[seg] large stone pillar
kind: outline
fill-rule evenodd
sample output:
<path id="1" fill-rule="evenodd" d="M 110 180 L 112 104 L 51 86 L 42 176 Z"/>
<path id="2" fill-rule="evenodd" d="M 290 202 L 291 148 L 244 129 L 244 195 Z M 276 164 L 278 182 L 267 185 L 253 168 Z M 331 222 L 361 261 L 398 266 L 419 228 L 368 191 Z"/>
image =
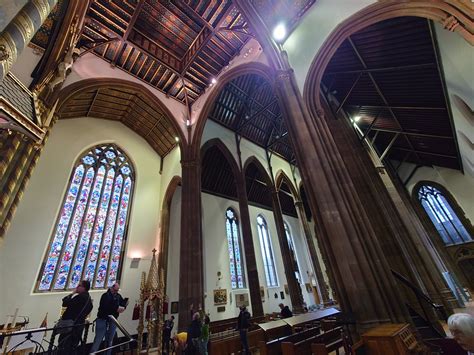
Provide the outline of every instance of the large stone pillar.
<path id="1" fill-rule="evenodd" d="M 280 202 L 277 189 L 272 185 L 272 201 L 273 213 L 275 221 L 279 243 L 280 249 L 282 256 L 284 268 L 293 310 L 297 312 L 302 312 L 303 308 L 303 299 L 301 287 L 297 281 L 295 274 L 295 264 L 290 251 L 286 235 Z"/>
<path id="2" fill-rule="evenodd" d="M 295 205 L 303 231 L 305 236 L 306 244 L 308 248 L 316 280 L 318 287 L 318 292 L 321 302 L 325 305 L 329 300 L 329 296 L 328 291 L 326 287 L 323 274 L 321 268 L 320 264 L 310 227 L 305 214 L 303 203 L 300 199 L 295 202 Z"/>
<path id="3" fill-rule="evenodd" d="M 30 0 L 20 11 L 6 27 L 0 35 L 0 80 L 2 80 L 9 71 L 19 56 L 30 41 L 36 32 L 41 26 L 57 2 L 57 0 Z"/>
<path id="4" fill-rule="evenodd" d="M 180 259 L 179 286 L 179 330 L 185 330 L 191 321 L 190 306 L 197 310 L 199 305 L 203 306 L 204 284 L 203 261 L 203 247 L 201 223 L 202 216 L 201 210 L 200 162 L 197 157 L 191 154 L 184 148 L 181 162 L 182 168 L 182 195 L 181 218 Z"/>
<path id="5" fill-rule="evenodd" d="M 310 116 L 302 100 L 292 70 L 278 72 L 276 80 L 276 88 L 292 141 L 299 143 L 293 145 L 311 207 L 320 231 L 317 236 L 331 270 L 337 297 L 345 312 L 353 313 L 360 331 L 385 322 L 405 322 L 409 320 L 409 316 L 385 255 L 366 209 L 359 197 L 342 158 L 339 153 L 325 121 L 319 118 L 314 118 Z"/>
<path id="6" fill-rule="evenodd" d="M 239 199 L 239 208 L 241 225 L 244 248 L 249 290 L 253 316 L 264 316 L 262 300 L 260 293 L 260 287 L 256 261 L 255 250 L 253 240 L 249 210 L 245 183 L 245 179 L 242 172 L 240 175 L 235 177 L 236 181 L 237 191 Z"/>

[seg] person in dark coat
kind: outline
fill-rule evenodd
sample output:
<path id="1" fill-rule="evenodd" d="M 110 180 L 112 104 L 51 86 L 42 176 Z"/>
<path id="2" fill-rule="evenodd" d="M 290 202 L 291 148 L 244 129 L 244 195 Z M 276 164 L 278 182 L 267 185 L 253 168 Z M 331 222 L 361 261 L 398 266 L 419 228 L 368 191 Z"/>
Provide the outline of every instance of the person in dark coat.
<path id="1" fill-rule="evenodd" d="M 250 327 L 250 320 L 251 316 L 249 312 L 247 310 L 245 305 L 244 305 L 240 307 L 240 312 L 237 321 L 237 329 L 239 332 L 240 337 L 243 348 L 243 354 L 251 354 L 248 343 L 247 335 L 249 327 Z"/>
<path id="2" fill-rule="evenodd" d="M 82 280 L 71 294 L 62 299 L 62 306 L 66 308 L 61 318 L 64 320 L 73 320 L 75 325 L 75 326 L 59 336 L 58 344 L 59 354 L 74 354 L 77 347 L 81 339 L 84 327 L 85 319 L 92 310 L 93 306 L 92 301 L 88 292 L 90 288 L 90 282 L 87 280 Z"/>
<path id="3" fill-rule="evenodd" d="M 187 343 L 185 351 L 185 355 L 195 355 L 199 354 L 199 345 L 202 325 L 201 324 L 200 313 L 196 311 L 193 315 L 193 319 L 188 328 L 187 337 Z"/>
<path id="4" fill-rule="evenodd" d="M 175 319 L 173 315 L 171 315 L 170 318 L 165 321 L 163 327 L 163 337 L 162 352 L 168 354 L 169 354 L 170 350 L 170 347 L 171 333 L 174 326 L 174 319 Z"/>
<path id="5" fill-rule="evenodd" d="M 290 310 L 288 306 L 286 306 L 282 303 L 280 303 L 279 306 L 281 310 L 280 314 L 281 316 L 281 318 L 288 318 L 293 316 L 293 314 L 291 310 Z"/>
<path id="6" fill-rule="evenodd" d="M 99 348 L 103 338 L 105 337 L 106 344 L 105 345 L 107 348 L 112 346 L 116 330 L 116 324 L 110 320 L 109 315 L 113 315 L 116 319 L 125 309 L 127 305 L 126 302 L 119 293 L 120 287 L 119 283 L 115 283 L 108 291 L 101 296 L 100 304 L 96 321 L 96 331 L 94 341 L 90 351 L 90 353 L 96 352 Z M 111 355 L 113 349 L 110 349 L 104 354 Z"/>

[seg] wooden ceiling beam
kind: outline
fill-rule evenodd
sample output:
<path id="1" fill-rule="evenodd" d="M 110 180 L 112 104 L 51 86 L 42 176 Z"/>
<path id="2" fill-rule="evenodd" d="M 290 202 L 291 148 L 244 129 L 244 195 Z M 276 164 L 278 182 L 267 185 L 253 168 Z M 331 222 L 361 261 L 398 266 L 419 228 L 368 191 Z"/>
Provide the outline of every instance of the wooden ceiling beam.
<path id="1" fill-rule="evenodd" d="M 437 156 L 445 158 L 458 160 L 457 154 L 456 156 L 455 156 L 432 152 L 415 150 L 416 149 L 410 149 L 394 146 L 392 146 L 392 150 L 398 150 L 402 151 L 415 153 L 416 155 L 421 154 L 423 154 Z"/>
<path id="2" fill-rule="evenodd" d="M 361 109 L 365 108 L 376 109 L 388 109 L 409 110 L 437 110 L 444 111 L 447 109 L 444 107 L 436 107 L 416 106 L 388 106 L 368 105 L 353 105 L 347 104 L 344 106 L 349 107 L 355 107 Z"/>
<path id="3" fill-rule="evenodd" d="M 204 20 L 211 32 L 204 40 L 199 49 L 194 52 L 192 56 L 189 57 L 183 68 L 182 73 L 184 74 L 193 63 L 195 59 L 202 51 L 208 43 L 216 34 L 216 29 L 211 26 Z M 220 27 L 220 25 L 224 22 L 227 15 L 229 14 L 233 7 L 232 6 L 228 6 L 228 7 L 216 26 L 216 28 Z M 191 44 L 190 49 L 193 48 Z M 197 39 L 199 37 L 196 37 L 196 41 Z M 204 28 L 201 30 L 204 31 Z"/>
<path id="4" fill-rule="evenodd" d="M 404 65 L 388 67 L 372 68 L 370 69 L 368 68 L 353 70 L 329 71 L 324 73 L 324 76 L 343 75 L 351 74 L 366 73 L 374 73 L 388 71 L 398 71 L 411 69 L 432 68 L 436 68 L 436 63 L 425 63 L 408 65 Z"/>

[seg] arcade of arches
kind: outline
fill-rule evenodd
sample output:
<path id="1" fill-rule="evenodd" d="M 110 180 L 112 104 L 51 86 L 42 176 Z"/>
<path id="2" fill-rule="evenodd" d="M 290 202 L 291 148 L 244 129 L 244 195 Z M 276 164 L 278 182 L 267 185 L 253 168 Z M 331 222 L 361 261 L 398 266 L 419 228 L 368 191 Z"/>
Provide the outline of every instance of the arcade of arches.
<path id="1" fill-rule="evenodd" d="M 181 330 L 189 323 L 189 308 L 200 303 L 214 322 L 238 316 L 237 298 L 243 294 L 254 317 L 278 311 L 280 301 L 296 311 L 334 303 L 356 323 L 353 332 L 360 334 L 379 324 L 408 322 L 416 300 L 412 286 L 451 313 L 474 288 L 474 138 L 473 95 L 474 32 L 472 3 L 461 0 L 404 1 L 278 0 L 269 5 L 264 1 L 36 0 L 12 1 L 0 0 L 0 188 L 0 285 L 0 318 L 18 310 L 39 325 L 46 312 L 55 319 L 61 300 L 79 278 L 91 278 L 94 306 L 107 286 L 119 280 L 122 295 L 138 301 L 141 273 L 149 270 L 152 249 L 157 249 L 158 266 L 163 269 L 166 294 Z M 137 333 L 130 306 L 119 319 L 130 333 Z M 274 27 L 283 22 L 288 32 L 278 41 L 271 35 Z M 429 323 L 437 324 L 438 315 L 430 310 L 424 313 Z M 214 290 L 225 290 L 226 299 L 215 302 Z"/>

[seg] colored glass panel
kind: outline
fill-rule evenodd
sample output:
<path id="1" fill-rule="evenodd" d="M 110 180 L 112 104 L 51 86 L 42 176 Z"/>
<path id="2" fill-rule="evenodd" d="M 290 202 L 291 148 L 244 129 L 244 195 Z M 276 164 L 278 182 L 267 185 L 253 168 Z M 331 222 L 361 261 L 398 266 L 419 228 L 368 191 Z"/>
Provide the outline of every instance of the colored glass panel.
<path id="1" fill-rule="evenodd" d="M 49 290 L 50 288 L 55 274 L 56 266 L 60 256 L 65 236 L 74 207 L 77 196 L 84 174 L 84 165 L 79 165 L 75 170 L 73 177 L 72 177 L 70 186 L 61 211 L 59 220 L 57 224 L 56 230 L 45 265 L 38 289 L 41 290 Z"/>
<path id="2" fill-rule="evenodd" d="M 71 179 L 55 229 L 39 280 L 37 291 L 61 290 L 74 288 L 81 279 L 94 280 L 93 288 L 103 288 L 111 285 L 118 280 L 118 275 L 124 243 L 131 193 L 133 186 L 133 170 L 125 155 L 113 144 L 103 144 L 95 147 L 82 156 L 74 169 Z"/>
<path id="3" fill-rule="evenodd" d="M 111 263 L 108 275 L 108 282 L 107 284 L 110 288 L 116 281 L 120 263 L 120 258 L 124 240 L 125 230 L 127 217 L 130 204 L 130 198 L 132 186 L 132 181 L 130 177 L 127 177 L 125 181 L 122 196 L 120 203 L 120 209 L 119 216 L 116 229 L 114 241 L 114 245 L 112 250 L 112 254 Z"/>
<path id="4" fill-rule="evenodd" d="M 54 289 L 59 290 L 64 289 L 68 278 L 70 268 L 73 258 L 78 238 L 82 224 L 84 214 L 88 200 L 90 189 L 91 188 L 95 173 L 93 168 L 89 168 L 86 174 L 79 196 L 69 230 L 68 235 L 62 256 L 62 260 L 58 271 Z"/>
<path id="5" fill-rule="evenodd" d="M 105 172 L 105 167 L 101 166 L 98 170 L 92 191 L 91 198 L 84 223 L 79 246 L 76 254 L 75 261 L 72 268 L 72 272 L 68 288 L 74 288 L 81 279 L 84 263 L 86 259 L 92 230 L 94 223 L 98 205 L 101 191 L 102 189 Z"/>
<path id="6" fill-rule="evenodd" d="M 271 242 L 266 222 L 262 216 L 258 216 L 257 219 L 259 239 L 260 243 L 263 262 L 265 271 L 267 286 L 272 287 L 278 286 L 278 283 L 276 275 L 276 271 L 274 262 L 273 253 Z"/>

